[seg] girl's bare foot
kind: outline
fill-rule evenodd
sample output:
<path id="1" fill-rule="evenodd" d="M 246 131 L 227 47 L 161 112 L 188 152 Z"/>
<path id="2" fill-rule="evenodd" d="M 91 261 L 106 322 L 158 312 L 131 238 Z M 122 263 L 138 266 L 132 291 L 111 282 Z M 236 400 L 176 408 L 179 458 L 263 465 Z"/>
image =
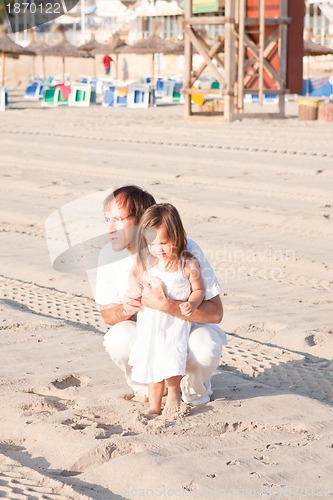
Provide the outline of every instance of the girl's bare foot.
<path id="1" fill-rule="evenodd" d="M 180 408 L 181 398 L 180 392 L 173 392 L 169 391 L 167 396 L 166 403 L 163 410 L 163 415 L 170 415 L 179 412 Z"/>
<path id="2" fill-rule="evenodd" d="M 161 410 L 153 407 L 149 407 L 147 411 L 143 415 L 149 419 L 150 419 L 154 418 L 160 415 L 161 411 Z"/>
<path id="3" fill-rule="evenodd" d="M 150 404 L 148 411 L 144 414 L 149 418 L 153 418 L 157 416 L 161 413 L 161 407 L 162 397 L 164 389 L 164 380 L 154 383 L 148 383 L 149 404 Z"/>

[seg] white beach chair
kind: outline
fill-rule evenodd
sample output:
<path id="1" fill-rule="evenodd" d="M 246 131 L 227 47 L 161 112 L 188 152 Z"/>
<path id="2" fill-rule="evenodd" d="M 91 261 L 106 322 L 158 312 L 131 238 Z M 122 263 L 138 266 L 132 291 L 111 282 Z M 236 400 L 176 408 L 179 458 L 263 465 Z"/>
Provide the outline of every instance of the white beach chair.
<path id="1" fill-rule="evenodd" d="M 47 89 L 46 89 L 44 93 L 42 104 L 42 107 L 53 107 L 64 106 L 68 106 L 69 102 L 69 98 L 65 99 L 62 98 L 61 92 L 59 88 L 55 87 L 51 87 Z"/>
<path id="2" fill-rule="evenodd" d="M 82 83 L 72 83 L 71 88 L 72 92 L 69 96 L 68 105 L 74 107 L 89 107 L 90 103 L 91 93 L 91 85 Z"/>
<path id="3" fill-rule="evenodd" d="M 129 89 L 127 99 L 127 107 L 132 108 L 148 108 L 149 104 L 150 86 L 147 84 L 142 84 L 134 83 L 129 85 Z"/>
<path id="4" fill-rule="evenodd" d="M 0 112 L 6 110 L 7 100 L 6 95 L 6 91 L 5 87 L 0 85 Z"/>
<path id="5" fill-rule="evenodd" d="M 168 103 L 172 103 L 173 101 L 173 95 L 175 86 L 175 82 L 170 80 L 166 80 L 164 83 L 164 88 L 163 93 L 161 97 L 161 102 Z"/>
<path id="6" fill-rule="evenodd" d="M 105 90 L 105 88 L 115 83 L 112 77 L 104 77 L 106 76 L 101 77 L 99 76 L 96 80 L 95 86 L 96 94 L 99 95 L 103 94 Z"/>
<path id="7" fill-rule="evenodd" d="M 107 107 L 112 106 L 112 107 L 116 105 L 117 97 L 117 88 L 115 85 L 109 84 L 108 85 L 104 84 L 103 89 L 103 91 L 102 106 Z"/>
<path id="8" fill-rule="evenodd" d="M 54 87 L 50 87 L 52 88 L 46 89 L 46 90 L 43 97 L 42 106 L 45 107 L 57 107 L 58 105 L 58 99 L 60 91 L 56 88 Z"/>
<path id="9" fill-rule="evenodd" d="M 39 99 L 43 97 L 44 85 L 44 84 L 43 80 L 37 79 L 36 79 L 30 83 L 27 87 L 25 91 L 25 98 L 30 100 L 34 100 L 38 101 Z"/>

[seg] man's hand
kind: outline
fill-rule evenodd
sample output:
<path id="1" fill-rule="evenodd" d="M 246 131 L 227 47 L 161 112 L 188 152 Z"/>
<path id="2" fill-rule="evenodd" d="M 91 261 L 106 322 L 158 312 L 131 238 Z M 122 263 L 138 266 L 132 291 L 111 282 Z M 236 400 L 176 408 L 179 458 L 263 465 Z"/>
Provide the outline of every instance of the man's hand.
<path id="1" fill-rule="evenodd" d="M 161 311 L 168 312 L 169 299 L 167 294 L 163 283 L 160 279 L 156 277 L 149 278 L 154 282 L 151 284 L 146 281 L 143 282 L 142 299 L 141 298 L 142 305 L 153 309 L 157 309 Z"/>
<path id="2" fill-rule="evenodd" d="M 179 308 L 182 315 L 186 316 L 190 316 L 191 314 L 194 310 L 193 304 L 191 302 L 187 301 L 179 304 Z"/>
<path id="3" fill-rule="evenodd" d="M 123 300 L 123 309 L 125 314 L 128 315 L 134 315 L 139 311 L 142 309 L 142 302 L 141 298 L 142 292 L 139 288 L 135 290 L 128 290 L 125 294 Z"/>
<path id="4" fill-rule="evenodd" d="M 103 318 L 106 324 L 113 325 L 126 320 L 136 320 L 136 313 L 142 309 L 141 298 L 141 289 L 139 288 L 135 290 L 128 290 L 124 296 L 123 303 L 119 304 L 110 304 L 106 306 L 101 307 L 100 311 Z"/>
<path id="5" fill-rule="evenodd" d="M 188 320 L 192 322 L 205 323 L 214 323 L 218 324 L 222 320 L 223 314 L 223 306 L 219 295 L 216 296 L 209 300 L 205 300 L 188 316 L 183 315 L 179 306 L 181 302 L 179 301 L 170 299 L 166 292 L 163 282 L 156 277 L 154 277 L 154 284 L 153 286 L 145 281 L 143 284 L 142 297 L 141 301 L 142 305 L 148 307 L 162 311 L 173 316 Z"/>

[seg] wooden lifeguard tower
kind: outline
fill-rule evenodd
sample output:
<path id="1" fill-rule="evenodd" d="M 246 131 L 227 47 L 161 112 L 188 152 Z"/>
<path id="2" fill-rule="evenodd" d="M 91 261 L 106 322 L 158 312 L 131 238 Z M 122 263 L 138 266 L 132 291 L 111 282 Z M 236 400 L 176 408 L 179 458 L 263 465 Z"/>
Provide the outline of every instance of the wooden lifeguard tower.
<path id="1" fill-rule="evenodd" d="M 302 89 L 303 27 L 304 11 L 304 0 L 215 0 L 217 10 L 212 13 L 214 0 L 186 0 L 184 20 L 185 83 L 184 87 L 185 111 L 187 115 L 194 115 L 192 97 L 196 94 L 218 94 L 223 96 L 224 106 L 223 114 L 227 121 L 246 116 L 255 116 L 254 112 L 244 115 L 244 94 L 258 95 L 258 106 L 262 105 L 265 96 L 273 94 L 278 96 L 278 111 L 274 116 L 285 117 L 285 93 L 301 93 Z M 216 79 L 219 89 L 194 89 L 194 83 L 207 68 Z M 223 25 L 224 29 L 213 45 L 208 45 L 202 34 L 200 27 L 209 25 Z M 201 66 L 193 69 L 193 56 L 194 50 L 203 57 Z M 205 3 L 210 5 L 210 13 L 205 12 Z M 264 117 L 265 113 L 261 112 L 259 116 Z"/>

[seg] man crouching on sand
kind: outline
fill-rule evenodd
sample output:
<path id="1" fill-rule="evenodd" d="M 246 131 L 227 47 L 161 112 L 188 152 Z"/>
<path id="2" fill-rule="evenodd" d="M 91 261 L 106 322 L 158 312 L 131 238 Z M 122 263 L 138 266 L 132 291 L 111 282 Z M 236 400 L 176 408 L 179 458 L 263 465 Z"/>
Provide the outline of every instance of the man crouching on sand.
<path id="1" fill-rule="evenodd" d="M 219 295 L 220 287 L 217 279 L 211 267 L 199 246 L 194 241 L 187 239 L 189 252 L 198 259 L 203 279 L 205 292 L 204 301 L 190 316 L 182 316 L 179 307 L 179 302 L 169 298 L 162 285 L 152 287 L 145 282 L 141 297 L 132 297 L 129 289 L 129 275 L 134 263 L 135 250 L 136 229 L 145 210 L 156 203 L 153 196 L 137 186 L 124 186 L 117 189 L 105 199 L 103 209 L 111 241 L 102 248 L 99 256 L 96 285 L 96 300 L 105 323 L 113 326 L 104 337 L 104 346 L 114 363 L 124 372 L 126 381 L 136 398 L 147 401 L 148 391 L 147 385 L 137 383 L 132 380 L 132 368 L 128 362 L 136 337 L 136 314 L 143 305 L 191 322 L 186 365 L 186 374 L 181 381 L 182 400 L 192 405 L 200 405 L 208 402 L 212 394 L 211 377 L 219 364 L 222 353 L 222 346 L 226 344 L 226 334 L 217 325 L 223 318 L 223 306 Z M 112 254 L 125 251 L 128 255 L 115 262 Z"/>

